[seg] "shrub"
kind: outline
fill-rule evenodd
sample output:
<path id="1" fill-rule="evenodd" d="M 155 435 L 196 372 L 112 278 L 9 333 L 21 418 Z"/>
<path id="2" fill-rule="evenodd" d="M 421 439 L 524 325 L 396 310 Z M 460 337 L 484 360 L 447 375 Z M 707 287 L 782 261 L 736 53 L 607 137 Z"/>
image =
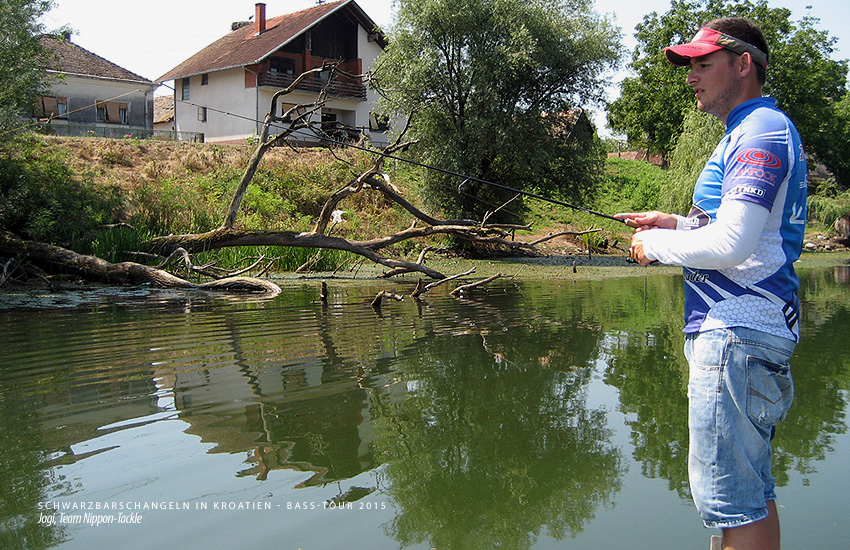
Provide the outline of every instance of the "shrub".
<path id="1" fill-rule="evenodd" d="M 97 226 L 114 220 L 123 205 L 116 187 L 96 186 L 90 182 L 82 182 L 77 179 L 62 155 L 34 134 L 24 134 L 0 147 L 0 228 L 26 238 L 59 244 L 67 244 L 77 239 Z"/>

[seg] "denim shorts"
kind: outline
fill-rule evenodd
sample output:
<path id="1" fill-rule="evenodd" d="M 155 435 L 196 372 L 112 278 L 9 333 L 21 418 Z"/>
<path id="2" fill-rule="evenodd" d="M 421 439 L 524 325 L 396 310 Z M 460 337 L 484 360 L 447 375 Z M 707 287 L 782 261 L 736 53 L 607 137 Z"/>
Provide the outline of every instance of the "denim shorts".
<path id="1" fill-rule="evenodd" d="M 693 501 L 706 526 L 710 528 L 730 528 L 760 520 L 767 516 L 766 502 L 775 499 L 775 483 L 771 473 L 771 444 L 776 424 L 785 418 L 793 400 L 793 385 L 788 362 L 796 346 L 794 341 L 746 328 L 736 327 L 686 335 L 685 352 L 690 368 L 688 391 L 689 403 L 689 477 Z"/>

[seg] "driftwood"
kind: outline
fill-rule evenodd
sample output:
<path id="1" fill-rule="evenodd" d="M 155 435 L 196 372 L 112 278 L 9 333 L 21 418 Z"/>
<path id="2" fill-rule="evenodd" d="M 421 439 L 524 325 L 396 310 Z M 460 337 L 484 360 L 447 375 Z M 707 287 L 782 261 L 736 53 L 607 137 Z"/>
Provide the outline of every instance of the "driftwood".
<path id="1" fill-rule="evenodd" d="M 500 277 L 502 275 L 498 273 L 497 274 L 482 280 L 455 288 L 450 294 L 453 296 L 457 296 L 467 291 L 477 287 L 482 286 Z"/>
<path id="2" fill-rule="evenodd" d="M 302 74 L 288 87 L 273 94 L 260 134 L 258 144 L 251 157 L 219 227 L 204 233 L 156 237 L 146 243 L 146 250 L 139 253 L 166 259 L 156 267 L 130 262 L 113 263 L 42 243 L 27 242 L 9 234 L 3 236 L 1 249 L 8 249 L 12 258 L 21 255 L 87 279 L 122 284 L 148 283 L 177 288 L 209 288 L 235 290 L 280 291 L 277 286 L 267 281 L 237 276 L 259 265 L 263 258 L 242 271 L 223 278 L 220 270 L 212 265 L 193 266 L 190 255 L 195 252 L 242 246 L 277 246 L 343 250 L 388 268 L 385 277 L 416 271 L 438 281 L 451 280 L 444 273 L 425 265 L 425 253 L 433 249 L 425 247 L 416 262 L 388 257 L 382 251 L 408 239 L 423 239 L 439 235 L 451 235 L 459 239 L 518 250 L 533 251 L 537 244 L 561 235 L 580 235 L 588 232 L 563 232 L 532 242 L 515 241 L 515 230 L 530 230 L 530 225 L 492 224 L 487 221 L 500 207 L 480 221 L 463 219 L 439 219 L 423 211 L 404 198 L 383 168 L 386 156 L 409 148 L 414 142 L 403 142 L 407 127 L 402 131 L 395 142 L 381 152 L 375 150 L 375 163 L 327 198 L 312 230 L 306 232 L 245 230 L 237 227 L 238 215 L 243 199 L 265 153 L 273 147 L 286 146 L 301 132 L 311 132 L 320 139 L 328 139 L 321 125 L 314 120 L 326 103 L 327 91 L 339 72 L 335 64 L 327 64 Z M 354 194 L 376 191 L 414 217 L 408 228 L 388 235 L 365 240 L 350 239 L 331 235 L 338 216 L 340 203 Z M 278 102 L 297 87 L 305 78 L 324 71 L 329 71 L 328 84 L 311 104 L 297 105 L 278 115 Z M 181 259 L 186 272 L 215 279 L 206 283 L 194 283 L 164 270 Z M 8 278 L 12 264 L 7 262 L 0 271 L 0 283 Z M 486 283 L 493 278 L 455 289 L 453 295 Z M 283 129 L 278 135 L 271 135 L 272 126 Z M 376 298 L 378 306 L 384 295 Z M 430 288 L 423 287 L 417 296 Z M 327 300 L 326 289 L 321 300 Z"/>
<path id="3" fill-rule="evenodd" d="M 414 290 L 410 295 L 410 297 L 416 299 L 422 294 L 440 285 L 448 282 L 454 279 L 472 274 L 475 270 L 474 267 L 463 273 L 454 275 L 425 285 L 421 278 L 418 280 L 417 285 Z"/>
<path id="4" fill-rule="evenodd" d="M 12 255 L 42 265 L 53 266 L 65 272 L 90 280 L 113 284 L 139 284 L 148 283 L 158 287 L 171 288 L 264 292 L 280 292 L 280 288 L 270 281 L 245 277 L 229 277 L 198 284 L 175 276 L 161 269 L 132 262 L 111 263 L 98 257 L 80 254 L 61 247 L 45 243 L 23 240 L 8 232 L 0 232 L 0 253 Z"/>
<path id="5" fill-rule="evenodd" d="M 313 104 L 293 107 L 284 115 L 277 115 L 279 100 L 296 88 L 302 78 L 317 72 L 330 71 L 329 85 L 338 73 L 336 65 L 325 65 L 305 73 L 287 88 L 276 92 L 271 99 L 269 111 L 264 120 L 258 145 L 249 161 L 220 228 L 205 233 L 156 237 L 148 243 L 149 251 L 162 255 L 168 255 L 178 248 L 191 252 L 243 245 L 298 247 L 341 250 L 353 253 L 390 269 L 382 276 L 387 277 L 405 273 L 418 272 L 437 280 L 445 279 L 446 275 L 425 265 L 424 250 L 418 261 L 408 261 L 389 257 L 381 251 L 407 239 L 421 239 L 438 235 L 452 235 L 463 240 L 529 251 L 533 251 L 536 244 L 561 235 L 579 235 L 587 232 L 564 232 L 533 242 L 515 241 L 512 236 L 517 229 L 529 230 L 531 225 L 490 224 L 485 221 L 439 219 L 421 210 L 404 198 L 383 169 L 386 156 L 410 147 L 413 143 L 403 141 L 406 129 L 401 132 L 396 141 L 382 152 L 372 151 L 377 155 L 372 166 L 355 177 L 346 185 L 331 195 L 325 202 L 313 230 L 305 232 L 283 231 L 252 231 L 237 229 L 236 223 L 241 202 L 265 153 L 271 148 L 289 144 L 288 140 L 303 131 L 313 132 L 319 139 L 325 139 L 322 129 L 311 119 L 324 105 L 326 98 L 324 89 Z M 350 239 L 329 235 L 333 226 L 334 212 L 339 210 L 340 203 L 350 196 L 367 191 L 379 192 L 388 200 L 406 210 L 415 219 L 408 228 L 386 236 L 365 240 Z M 286 124 L 279 135 L 270 136 L 272 125 Z"/>
<path id="6" fill-rule="evenodd" d="M 371 307 L 378 309 L 381 307 L 382 301 L 385 298 L 392 299 L 400 302 L 404 300 L 403 296 L 398 294 L 385 291 L 379 291 L 371 303 Z"/>

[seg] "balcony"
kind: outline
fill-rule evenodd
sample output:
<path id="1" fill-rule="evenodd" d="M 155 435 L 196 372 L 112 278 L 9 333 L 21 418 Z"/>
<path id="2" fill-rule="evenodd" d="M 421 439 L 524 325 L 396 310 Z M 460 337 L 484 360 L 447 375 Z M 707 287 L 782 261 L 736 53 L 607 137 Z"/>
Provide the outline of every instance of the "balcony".
<path id="1" fill-rule="evenodd" d="M 335 98 L 352 99 L 362 101 L 367 99 L 365 86 L 360 82 L 351 78 L 338 76 L 328 89 L 328 95 Z M 266 72 L 258 74 L 258 85 L 262 87 L 269 87 L 281 89 L 289 86 L 295 81 L 296 75 L 277 72 Z M 328 79 L 313 75 L 303 80 L 296 89 L 298 91 L 318 94 L 327 82 Z"/>

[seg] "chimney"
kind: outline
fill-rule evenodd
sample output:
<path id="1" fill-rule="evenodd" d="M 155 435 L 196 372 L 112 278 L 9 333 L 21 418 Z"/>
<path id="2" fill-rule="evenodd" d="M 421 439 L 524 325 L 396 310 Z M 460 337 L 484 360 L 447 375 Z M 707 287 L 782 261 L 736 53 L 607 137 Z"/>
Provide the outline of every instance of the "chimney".
<path id="1" fill-rule="evenodd" d="M 255 3 L 255 28 L 256 30 L 255 35 L 259 35 L 266 31 L 266 3 Z"/>

